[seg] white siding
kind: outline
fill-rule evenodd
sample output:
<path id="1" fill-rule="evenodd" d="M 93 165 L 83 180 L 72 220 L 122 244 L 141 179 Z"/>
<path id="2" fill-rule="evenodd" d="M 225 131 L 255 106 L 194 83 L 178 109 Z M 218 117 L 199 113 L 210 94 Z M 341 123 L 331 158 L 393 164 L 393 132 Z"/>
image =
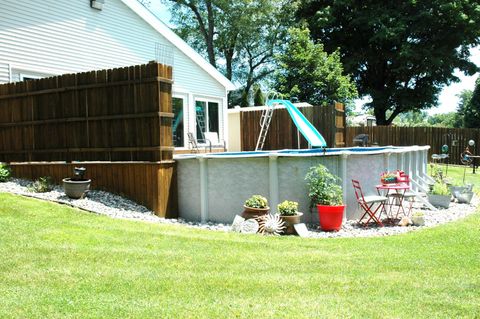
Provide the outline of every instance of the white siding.
<path id="1" fill-rule="evenodd" d="M 6 83 L 10 81 L 10 74 L 9 65 L 5 63 L 0 63 L 0 84 L 2 83 Z"/>
<path id="2" fill-rule="evenodd" d="M 90 8 L 90 0 L 2 0 L 0 8 L 0 64 L 11 64 L 13 75 L 18 79 L 18 73 L 41 74 L 60 74 L 138 64 L 142 64 L 155 59 L 155 44 L 159 43 L 172 46 L 169 42 L 135 13 L 119 0 L 106 0 L 102 11 Z M 174 91 L 184 90 L 196 94 L 222 98 L 226 96 L 225 88 L 184 54 L 174 47 Z M 0 67 L 0 81 L 2 80 L 1 65 Z"/>

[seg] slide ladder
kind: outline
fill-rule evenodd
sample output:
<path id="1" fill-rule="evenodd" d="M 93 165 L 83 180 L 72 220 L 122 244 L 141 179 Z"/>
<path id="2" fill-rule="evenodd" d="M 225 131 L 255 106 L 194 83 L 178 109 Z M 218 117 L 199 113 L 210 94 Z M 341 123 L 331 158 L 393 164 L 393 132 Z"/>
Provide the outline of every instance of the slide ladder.
<path id="1" fill-rule="evenodd" d="M 262 150 L 264 145 L 265 140 L 270 124 L 273 113 L 274 107 L 278 105 L 284 105 L 293 121 L 299 131 L 305 138 L 312 147 L 319 147 L 324 148 L 327 146 L 324 138 L 318 131 L 307 119 L 300 111 L 297 107 L 296 107 L 288 100 L 273 99 L 267 101 L 267 108 L 262 115 L 261 122 L 261 131 L 257 143 L 256 150 Z"/>

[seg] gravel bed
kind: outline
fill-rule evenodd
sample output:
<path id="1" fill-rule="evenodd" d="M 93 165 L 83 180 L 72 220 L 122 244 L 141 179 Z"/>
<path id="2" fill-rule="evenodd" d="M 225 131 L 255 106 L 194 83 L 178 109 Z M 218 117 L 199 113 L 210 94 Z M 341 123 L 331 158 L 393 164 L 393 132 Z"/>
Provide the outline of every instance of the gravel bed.
<path id="1" fill-rule="evenodd" d="M 121 196 L 104 191 L 94 190 L 90 191 L 84 199 L 70 199 L 64 193 L 62 187 L 56 186 L 52 191 L 44 193 L 38 193 L 30 192 L 27 188 L 31 181 L 20 179 L 14 179 L 5 183 L 0 183 L 0 192 L 7 192 L 65 204 L 98 214 L 109 216 L 114 218 L 138 220 L 155 223 L 176 224 L 195 228 L 227 232 L 232 230 L 230 225 L 213 223 L 211 222 L 207 223 L 191 222 L 180 219 L 167 219 L 156 216 L 153 212 L 138 204 Z M 464 204 L 452 203 L 448 209 L 441 209 L 437 211 L 431 211 L 418 206 L 413 208 L 412 212 L 420 211 L 424 213 L 425 219 L 425 226 L 400 226 L 370 227 L 366 228 L 354 221 L 349 221 L 343 225 L 341 230 L 337 232 L 324 232 L 317 229 L 319 225 L 307 225 L 309 230 L 309 236 L 313 238 L 361 237 L 366 237 L 385 236 L 399 234 L 423 228 L 436 226 L 442 224 L 463 218 L 475 212 L 479 202 L 478 196 L 474 196 L 471 204 Z"/>
<path id="2" fill-rule="evenodd" d="M 439 209 L 435 211 L 427 209 L 417 201 L 413 207 L 411 212 L 421 212 L 424 214 L 425 222 L 425 226 L 390 226 L 380 227 L 374 226 L 366 228 L 354 220 L 348 221 L 343 225 L 341 230 L 337 232 L 325 232 L 318 230 L 316 225 L 309 225 L 309 227 L 311 237 L 322 238 L 349 237 L 371 237 L 386 236 L 405 233 L 411 231 L 436 226 L 457 220 L 465 217 L 476 212 L 479 202 L 479 198 L 475 195 L 470 204 L 460 204 L 452 201 L 448 209 Z"/>

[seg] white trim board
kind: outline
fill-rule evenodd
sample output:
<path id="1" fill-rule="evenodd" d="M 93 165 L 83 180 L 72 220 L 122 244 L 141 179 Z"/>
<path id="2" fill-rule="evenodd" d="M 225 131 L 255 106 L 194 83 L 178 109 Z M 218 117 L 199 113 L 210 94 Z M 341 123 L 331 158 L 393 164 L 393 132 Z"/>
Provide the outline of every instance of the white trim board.
<path id="1" fill-rule="evenodd" d="M 182 39 L 176 34 L 165 24 L 156 17 L 152 13 L 136 0 L 120 0 L 126 5 L 169 41 L 216 80 L 225 87 L 228 92 L 236 89 L 236 86 L 207 61 L 198 53 L 193 49 Z"/>

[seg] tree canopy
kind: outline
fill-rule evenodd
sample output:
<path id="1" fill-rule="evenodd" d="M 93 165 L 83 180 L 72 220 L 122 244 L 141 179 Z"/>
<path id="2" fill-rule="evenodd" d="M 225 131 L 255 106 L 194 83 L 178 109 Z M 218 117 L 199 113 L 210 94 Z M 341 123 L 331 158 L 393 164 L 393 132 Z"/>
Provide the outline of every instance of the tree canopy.
<path id="1" fill-rule="evenodd" d="M 284 37 L 289 25 L 294 22 L 294 4 L 287 0 L 233 0 L 161 0 L 171 5 L 172 19 L 177 33 L 192 46 L 207 57 L 210 63 L 222 71 L 228 79 L 241 83 L 248 95 L 253 85 L 273 73 L 273 57 L 281 45 L 280 40 Z"/>
<path id="2" fill-rule="evenodd" d="M 283 94 L 287 98 L 297 97 L 300 101 L 305 101 L 314 105 L 321 105 L 334 100 L 344 102 L 352 99 L 357 96 L 356 88 L 348 75 L 344 75 L 339 53 L 338 50 L 328 55 L 323 49 L 323 45 L 319 43 L 315 43 L 311 40 L 308 28 L 290 28 L 284 52 L 277 56 L 279 66 L 279 70 L 275 75 L 275 84 L 277 91 Z"/>
<path id="3" fill-rule="evenodd" d="M 297 14 L 299 19 L 307 22 L 314 38 L 323 43 L 327 52 L 335 52 L 339 47 L 346 72 L 352 73 L 361 96 L 369 95 L 373 100 L 368 106 L 373 109 L 378 125 L 389 125 L 396 116 L 404 112 L 429 108 L 435 105 L 442 86 L 460 80 L 452 73 L 456 67 L 470 76 L 479 69 L 469 59 L 469 49 L 480 43 L 480 3 L 476 0 L 464 0 L 454 1 L 448 0 L 366 1 L 344 0 L 302 0 Z"/>
<path id="4" fill-rule="evenodd" d="M 476 85 L 474 90 L 465 106 L 464 110 L 464 126 L 467 128 L 480 128 L 480 75 L 476 81 Z"/>

